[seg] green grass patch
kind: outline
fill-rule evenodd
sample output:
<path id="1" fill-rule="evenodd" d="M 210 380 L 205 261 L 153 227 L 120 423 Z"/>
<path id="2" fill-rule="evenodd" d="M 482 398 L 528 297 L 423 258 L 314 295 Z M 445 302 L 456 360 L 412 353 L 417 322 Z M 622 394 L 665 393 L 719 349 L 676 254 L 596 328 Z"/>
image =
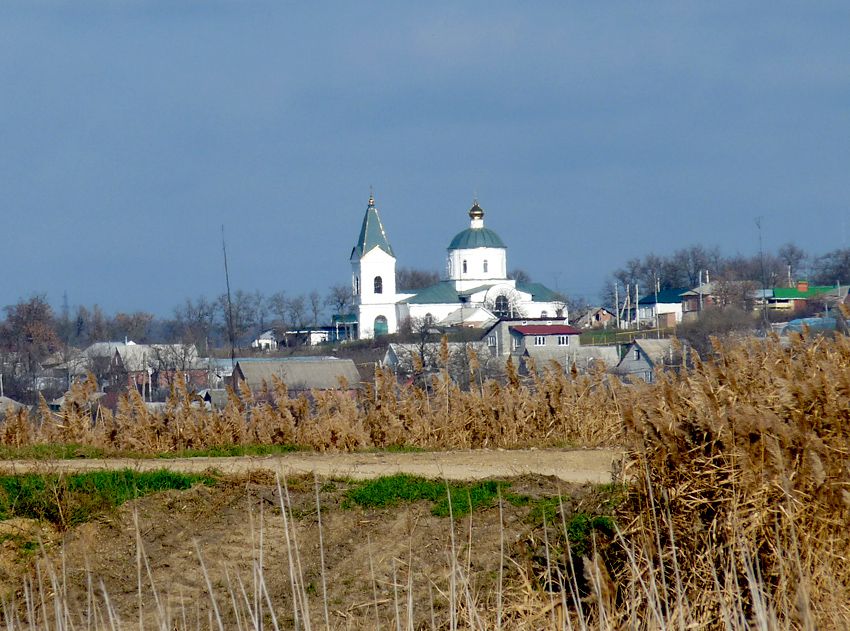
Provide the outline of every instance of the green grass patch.
<path id="1" fill-rule="evenodd" d="M 101 471 L 68 475 L 49 475 L 29 474 L 17 476 L 0 475 L 0 519 L 23 517 L 49 521 L 63 529 L 90 520 L 119 506 L 126 501 L 148 494 L 171 489 L 184 490 L 198 483 L 213 484 L 216 479 L 206 475 L 192 475 L 167 471 L 139 472 L 126 469 L 117 471 Z"/>
<path id="2" fill-rule="evenodd" d="M 412 502 L 426 500 L 432 503 L 432 514 L 442 517 L 450 516 L 449 495 L 451 498 L 451 514 L 455 517 L 463 516 L 477 509 L 495 505 L 499 492 L 499 488 L 505 489 L 510 485 L 505 482 L 488 481 L 473 483 L 450 483 L 447 488 L 446 483 L 403 474 L 379 478 L 359 483 L 346 494 L 347 506 L 355 504 L 367 508 L 379 508 L 397 505 L 404 502 Z"/>
<path id="3" fill-rule="evenodd" d="M 0 460 L 56 460 L 126 458 L 141 459 L 166 459 L 202 457 L 264 456 L 302 451 L 308 449 L 294 445 L 264 445 L 260 444 L 248 445 L 231 445 L 198 449 L 189 449 L 170 452 L 148 453 L 120 450 L 112 450 L 76 444 L 40 444 L 18 447 L 0 446 Z"/>
<path id="4" fill-rule="evenodd" d="M 157 454 L 156 457 L 164 459 L 175 458 L 210 457 L 264 456 L 304 451 L 306 448 L 288 444 L 271 444 L 267 445 L 259 444 L 252 445 L 230 445 L 200 449 L 191 449 Z"/>
<path id="5" fill-rule="evenodd" d="M 103 449 L 89 446 L 71 444 L 39 444 L 19 447 L 5 446 L 0 446 L 0 460 L 57 460 L 80 459 L 94 459 L 107 457 L 110 453 Z"/>

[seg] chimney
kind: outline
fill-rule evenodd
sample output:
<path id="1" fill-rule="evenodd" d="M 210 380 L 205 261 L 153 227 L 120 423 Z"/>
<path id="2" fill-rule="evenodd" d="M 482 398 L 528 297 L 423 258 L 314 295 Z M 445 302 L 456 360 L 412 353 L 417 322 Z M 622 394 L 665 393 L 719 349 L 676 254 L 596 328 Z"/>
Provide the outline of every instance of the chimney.
<path id="1" fill-rule="evenodd" d="M 796 284 L 796 290 L 802 293 L 805 293 L 809 291 L 809 282 L 806 280 L 798 280 Z"/>

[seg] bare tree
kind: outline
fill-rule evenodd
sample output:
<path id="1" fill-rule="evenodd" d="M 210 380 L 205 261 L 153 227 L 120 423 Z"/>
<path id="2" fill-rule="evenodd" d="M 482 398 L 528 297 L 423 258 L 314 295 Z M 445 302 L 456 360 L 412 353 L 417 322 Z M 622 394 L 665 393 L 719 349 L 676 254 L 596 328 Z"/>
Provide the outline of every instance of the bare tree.
<path id="1" fill-rule="evenodd" d="M 523 283 L 531 282 L 531 278 L 530 274 L 526 271 L 520 268 L 516 268 L 508 273 L 508 278 Z"/>
<path id="2" fill-rule="evenodd" d="M 61 347 L 61 341 L 56 331 L 53 312 L 44 295 L 34 295 L 30 299 L 5 308 L 7 318 L 0 328 L 0 347 L 5 353 L 2 369 L 5 380 L 4 387 L 9 389 L 9 393 L 28 403 L 36 402 L 37 380 L 41 372 L 41 362 Z"/>
<path id="3" fill-rule="evenodd" d="M 179 337 L 185 343 L 192 343 L 208 352 L 211 337 L 215 326 L 216 305 L 212 304 L 205 296 L 200 296 L 195 302 L 188 298 L 183 305 L 176 308 L 174 312 L 180 333 Z"/>
<path id="4" fill-rule="evenodd" d="M 401 267 L 396 271 L 396 286 L 399 291 L 421 290 L 422 289 L 438 283 L 440 279 L 439 273 L 435 271 Z"/>
<path id="5" fill-rule="evenodd" d="M 312 290 L 308 296 L 310 313 L 312 318 L 312 326 L 314 327 L 318 326 L 320 317 L 322 312 L 322 308 L 323 302 L 318 291 Z"/>
<path id="6" fill-rule="evenodd" d="M 351 287 L 347 285 L 339 284 L 330 287 L 327 295 L 325 299 L 325 304 L 330 307 L 335 315 L 347 315 L 353 306 L 353 297 Z"/>
<path id="7" fill-rule="evenodd" d="M 306 310 L 305 299 L 303 295 L 299 295 L 286 301 L 286 311 L 289 323 L 299 330 L 305 326 L 306 314 Z"/>
<path id="8" fill-rule="evenodd" d="M 792 283 L 797 278 L 800 273 L 803 266 L 809 257 L 806 252 L 794 244 L 790 242 L 780 247 L 778 251 L 778 255 L 780 259 L 787 267 L 789 277 Z"/>

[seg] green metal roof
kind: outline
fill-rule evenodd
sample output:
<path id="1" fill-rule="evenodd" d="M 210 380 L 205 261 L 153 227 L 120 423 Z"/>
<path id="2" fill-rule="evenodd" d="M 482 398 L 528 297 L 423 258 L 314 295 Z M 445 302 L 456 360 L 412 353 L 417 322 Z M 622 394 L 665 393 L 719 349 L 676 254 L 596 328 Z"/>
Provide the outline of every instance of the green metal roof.
<path id="1" fill-rule="evenodd" d="M 802 292 L 794 288 L 773 288 L 773 298 L 783 300 L 794 299 L 804 299 L 827 293 L 833 291 L 837 291 L 837 288 L 833 286 L 809 286 L 808 291 Z"/>
<path id="2" fill-rule="evenodd" d="M 487 228 L 467 228 L 456 235 L 448 246 L 448 250 L 482 248 L 482 247 L 497 248 L 507 248 L 500 237 L 493 231 Z"/>
<path id="3" fill-rule="evenodd" d="M 374 205 L 374 200 L 370 197 L 369 203 L 363 221 L 359 237 L 356 245 L 352 251 L 351 258 L 359 258 L 376 247 L 380 248 L 388 254 L 394 257 L 394 253 L 391 247 L 377 210 Z"/>
<path id="4" fill-rule="evenodd" d="M 442 281 L 420 291 L 415 295 L 403 301 L 404 302 L 414 304 L 451 304 L 459 302 L 459 296 L 451 281 Z"/>
<path id="5" fill-rule="evenodd" d="M 681 302 L 681 295 L 690 290 L 687 288 L 677 288 L 673 289 L 665 289 L 657 292 L 657 303 L 662 304 L 669 304 Z M 656 293 L 653 292 L 639 299 L 639 305 L 652 305 L 656 304 Z"/>
<path id="6" fill-rule="evenodd" d="M 516 282 L 516 290 L 526 293 L 530 293 L 532 296 L 532 300 L 536 302 L 552 302 L 558 300 L 558 295 L 553 291 L 542 284 L 533 282 Z"/>

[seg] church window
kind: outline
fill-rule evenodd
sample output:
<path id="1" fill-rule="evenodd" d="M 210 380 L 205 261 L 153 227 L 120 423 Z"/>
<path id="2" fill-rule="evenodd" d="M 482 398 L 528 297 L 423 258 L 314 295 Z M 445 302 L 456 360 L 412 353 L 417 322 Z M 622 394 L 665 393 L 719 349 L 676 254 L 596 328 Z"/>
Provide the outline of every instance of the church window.
<path id="1" fill-rule="evenodd" d="M 535 336 L 535 340 L 534 345 L 537 346 L 544 346 L 545 344 L 545 336 Z"/>
<path id="2" fill-rule="evenodd" d="M 425 318 L 425 322 L 426 326 L 432 326 L 434 321 L 433 315 L 430 313 L 426 313 Z"/>
<path id="3" fill-rule="evenodd" d="M 468 261 L 464 260 L 462 262 L 462 273 L 467 273 L 467 262 Z"/>
<path id="4" fill-rule="evenodd" d="M 544 309 L 541 313 L 540 317 L 543 318 L 547 318 L 548 316 L 548 312 L 545 310 Z"/>
<path id="5" fill-rule="evenodd" d="M 488 262 L 489 261 L 485 260 L 483 262 L 483 271 L 485 274 L 488 273 Z"/>
<path id="6" fill-rule="evenodd" d="M 381 276 L 376 276 L 374 279 L 374 294 L 381 294 L 383 291 L 383 282 Z"/>
<path id="7" fill-rule="evenodd" d="M 559 335 L 558 338 L 558 345 L 561 346 L 568 346 L 569 344 L 569 336 L 567 335 Z"/>
<path id="8" fill-rule="evenodd" d="M 512 349 L 516 351 L 519 347 L 519 338 L 513 336 L 512 341 Z"/>
<path id="9" fill-rule="evenodd" d="M 495 299 L 494 310 L 494 314 L 500 317 L 506 317 L 509 315 L 509 311 L 510 307 L 509 302 L 506 296 L 500 295 Z"/>
<path id="10" fill-rule="evenodd" d="M 359 296 L 360 292 L 360 280 L 359 276 L 355 276 L 354 279 L 354 294 Z"/>
<path id="11" fill-rule="evenodd" d="M 490 347 L 495 347 L 496 345 L 496 336 L 494 335 L 490 335 L 487 340 L 489 348 Z"/>

